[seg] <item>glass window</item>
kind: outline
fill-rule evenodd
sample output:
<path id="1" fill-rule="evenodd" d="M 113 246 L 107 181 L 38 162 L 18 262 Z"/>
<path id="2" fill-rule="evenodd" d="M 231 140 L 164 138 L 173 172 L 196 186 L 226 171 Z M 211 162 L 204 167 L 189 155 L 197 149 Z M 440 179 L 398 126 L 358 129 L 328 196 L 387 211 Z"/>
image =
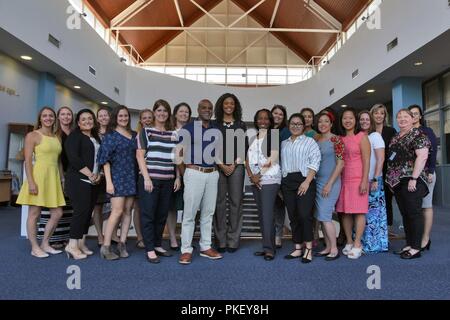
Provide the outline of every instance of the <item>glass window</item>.
<path id="1" fill-rule="evenodd" d="M 85 6 L 84 8 L 84 12 L 86 15 L 85 20 L 92 26 L 90 27 L 94 27 L 95 21 L 95 17 L 91 10 L 87 7 Z"/>
<path id="2" fill-rule="evenodd" d="M 444 105 L 450 105 L 450 72 L 443 76 L 443 82 L 444 100 Z"/>
<path id="3" fill-rule="evenodd" d="M 246 70 L 245 68 L 227 68 L 227 83 L 244 84 L 246 83 L 247 79 L 246 80 L 247 75 Z"/>
<path id="4" fill-rule="evenodd" d="M 219 68 L 211 67 L 213 68 L 208 68 L 206 69 L 207 75 L 206 81 L 209 83 L 225 83 L 225 68 Z"/>
<path id="5" fill-rule="evenodd" d="M 450 164 L 450 109 L 446 109 L 444 113 L 444 136 L 446 148 L 446 163 L 449 164 Z"/>
<path id="6" fill-rule="evenodd" d="M 425 93 L 425 107 L 426 111 L 434 110 L 435 109 L 439 108 L 439 102 L 440 98 L 439 89 L 439 84 L 438 79 L 436 79 L 426 84 L 424 89 Z"/>
<path id="7" fill-rule="evenodd" d="M 347 37 L 346 38 L 347 40 L 350 39 L 350 38 L 354 33 L 356 30 L 356 23 L 353 23 L 347 31 L 346 34 Z"/>
<path id="8" fill-rule="evenodd" d="M 106 31 L 103 25 L 98 21 L 97 20 L 96 26 L 96 30 L 99 35 L 104 39 L 106 38 L 105 35 L 105 31 Z"/>
<path id="9" fill-rule="evenodd" d="M 425 117 L 426 126 L 430 127 L 433 131 L 436 136 L 437 140 L 438 147 L 437 154 L 437 164 L 441 164 L 442 155 L 441 154 L 441 146 L 440 135 L 441 137 L 440 122 L 439 116 L 440 112 L 438 111 L 430 114 L 426 114 Z"/>

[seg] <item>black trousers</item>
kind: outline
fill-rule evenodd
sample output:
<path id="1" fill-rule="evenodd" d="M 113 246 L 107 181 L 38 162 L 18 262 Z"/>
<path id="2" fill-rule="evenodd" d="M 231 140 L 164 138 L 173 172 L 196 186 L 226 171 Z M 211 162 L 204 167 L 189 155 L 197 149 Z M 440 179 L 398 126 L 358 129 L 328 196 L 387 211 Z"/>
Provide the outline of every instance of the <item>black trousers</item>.
<path id="1" fill-rule="evenodd" d="M 384 183 L 385 197 L 386 204 L 387 222 L 388 226 L 392 226 L 393 224 L 393 205 L 392 207 L 393 194 L 389 187 L 390 186 L 386 183 Z"/>
<path id="2" fill-rule="evenodd" d="M 229 176 L 225 176 L 220 170 L 219 173 L 218 189 L 216 211 L 214 215 L 214 232 L 216 244 L 219 248 L 229 247 L 232 248 L 238 248 L 239 246 L 241 230 L 243 221 L 242 206 L 244 179 L 244 165 L 237 165 L 235 171 Z M 228 195 L 229 212 L 227 209 L 227 193 Z"/>
<path id="3" fill-rule="evenodd" d="M 257 186 L 252 185 L 252 189 L 257 206 L 258 210 L 260 226 L 262 237 L 263 247 L 263 251 L 268 253 L 275 254 L 275 235 L 274 212 L 274 206 L 276 197 L 279 190 L 280 186 L 279 184 L 268 184 L 262 186 L 261 190 L 256 187 Z"/>
<path id="4" fill-rule="evenodd" d="M 403 219 L 403 223 L 406 239 L 406 244 L 414 249 L 419 250 L 421 249 L 421 243 L 424 227 L 424 219 L 422 211 L 422 200 L 429 192 L 426 184 L 419 178 L 416 185 L 416 191 L 412 192 L 408 191 L 408 178 L 402 180 L 394 189 L 394 194 Z"/>
<path id="5" fill-rule="evenodd" d="M 139 203 L 141 218 L 141 228 L 146 251 L 153 251 L 155 247 L 160 247 L 161 245 L 163 233 L 171 203 L 174 185 L 174 180 L 164 180 L 152 179 L 153 189 L 151 193 L 144 190 L 144 179 L 140 174 L 138 183 Z"/>
<path id="6" fill-rule="evenodd" d="M 313 240 L 313 209 L 316 192 L 316 184 L 315 180 L 312 181 L 306 193 L 301 196 L 297 195 L 299 186 L 307 179 L 300 173 L 291 173 L 282 179 L 281 187 L 290 220 L 293 242 L 297 244 L 300 244 L 304 242 L 309 242 Z"/>
<path id="7" fill-rule="evenodd" d="M 82 239 L 82 237 L 88 233 L 91 218 L 94 207 L 97 201 L 99 191 L 99 187 L 80 180 L 79 176 L 73 176 L 67 173 L 65 188 L 73 208 L 73 214 L 70 226 L 70 239 Z"/>

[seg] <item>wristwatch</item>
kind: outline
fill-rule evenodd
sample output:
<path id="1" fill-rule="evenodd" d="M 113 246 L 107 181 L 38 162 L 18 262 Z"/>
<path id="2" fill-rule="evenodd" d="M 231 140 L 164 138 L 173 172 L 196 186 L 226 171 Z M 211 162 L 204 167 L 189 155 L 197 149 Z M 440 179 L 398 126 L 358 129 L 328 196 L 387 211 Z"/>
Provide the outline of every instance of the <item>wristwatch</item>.
<path id="1" fill-rule="evenodd" d="M 411 177 L 410 180 L 415 180 L 416 182 L 417 178 Z"/>
<path id="2" fill-rule="evenodd" d="M 375 177 L 371 179 L 371 182 L 377 182 L 378 181 L 377 178 L 375 178 Z"/>

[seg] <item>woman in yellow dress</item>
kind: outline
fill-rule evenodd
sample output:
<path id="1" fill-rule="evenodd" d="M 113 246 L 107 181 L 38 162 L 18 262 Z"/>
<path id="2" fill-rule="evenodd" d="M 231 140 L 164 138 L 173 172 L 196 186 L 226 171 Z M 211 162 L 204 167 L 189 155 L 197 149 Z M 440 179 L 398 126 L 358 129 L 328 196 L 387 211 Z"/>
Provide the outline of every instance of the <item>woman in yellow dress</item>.
<path id="1" fill-rule="evenodd" d="M 62 252 L 51 247 L 49 243 L 49 239 L 53 233 L 63 213 L 62 208 L 65 204 L 61 181 L 63 183 L 62 167 L 60 159 L 62 148 L 61 144 L 54 132 L 56 117 L 55 111 L 48 107 L 44 107 L 39 113 L 35 130 L 26 136 L 24 152 L 25 156 L 25 161 L 26 179 L 21 188 L 17 201 L 17 204 L 28 205 L 29 209 L 27 221 L 27 234 L 32 247 L 31 255 L 40 258 L 45 258 L 52 254 L 57 254 Z M 36 232 L 37 222 L 41 213 L 42 207 L 49 208 L 51 216 L 45 228 L 44 237 L 40 247 L 36 238 Z"/>

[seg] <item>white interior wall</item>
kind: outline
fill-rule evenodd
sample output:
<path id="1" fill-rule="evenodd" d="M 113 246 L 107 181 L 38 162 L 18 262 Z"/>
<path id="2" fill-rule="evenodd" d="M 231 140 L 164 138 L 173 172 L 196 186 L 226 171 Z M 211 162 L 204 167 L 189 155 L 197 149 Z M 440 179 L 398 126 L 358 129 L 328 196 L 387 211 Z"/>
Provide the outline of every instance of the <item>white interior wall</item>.
<path id="1" fill-rule="evenodd" d="M 6 167 L 8 135 L 8 123 L 21 123 L 34 124 L 36 120 L 37 114 L 38 74 L 34 71 L 19 63 L 7 56 L 0 53 L 0 86 L 15 90 L 18 96 L 10 95 L 3 91 L 0 91 L 0 170 Z"/>
<path id="2" fill-rule="evenodd" d="M 88 24 L 85 20 L 80 18 L 81 24 L 81 29 L 69 29 L 67 23 L 71 17 L 67 12 L 70 2 L 63 0 L 41 0 L 37 1 L 23 0 L 0 0 L 0 27 L 4 29 L 36 50 L 70 72 L 77 78 L 85 82 L 113 100 L 125 104 L 125 79 L 124 74 L 127 66 L 119 60 L 119 58 Z M 49 33 L 62 42 L 59 50 L 47 41 Z M 97 73 L 94 77 L 88 70 L 90 65 L 96 69 Z M 118 88 L 122 94 L 117 95 L 114 91 L 114 87 Z"/>
<path id="3" fill-rule="evenodd" d="M 82 109 L 87 108 L 91 108 L 95 113 L 99 106 L 99 105 L 87 99 L 81 95 L 66 87 L 60 84 L 56 84 L 55 107 L 57 109 L 63 106 L 67 106 L 71 107 L 74 113 L 75 113 Z"/>
<path id="4" fill-rule="evenodd" d="M 383 1 L 380 8 L 381 29 L 370 30 L 364 25 L 351 37 L 343 47 L 317 75 L 306 81 L 285 86 L 262 88 L 225 88 L 221 86 L 198 83 L 127 66 L 119 62 L 117 57 L 111 50 L 84 21 L 81 30 L 69 30 L 66 26 L 68 2 L 47 0 L 34 1 L 20 0 L 11 1 L 0 0 L 0 26 L 51 59 L 114 100 L 137 109 L 150 105 L 159 98 L 165 98 L 172 104 L 185 100 L 194 107 L 201 98 L 209 98 L 214 102 L 223 92 L 233 92 L 239 97 L 244 108 L 244 119 L 250 119 L 258 108 L 279 103 L 287 106 L 290 113 L 296 111 L 301 106 L 309 106 L 316 110 L 330 105 L 447 30 L 450 26 L 450 11 L 447 0 L 395 0 Z M 49 31 L 62 40 L 61 50 L 57 50 L 46 41 Z M 396 37 L 399 42 L 398 46 L 390 52 L 386 52 L 386 44 Z M 87 72 L 87 67 L 90 63 L 94 64 L 99 74 L 95 79 Z M 121 95 L 117 96 L 111 89 L 116 85 L 121 89 Z M 351 74 L 358 67 L 360 76 L 352 80 Z M 336 89 L 334 95 L 330 96 L 329 92 L 332 88 Z"/>

